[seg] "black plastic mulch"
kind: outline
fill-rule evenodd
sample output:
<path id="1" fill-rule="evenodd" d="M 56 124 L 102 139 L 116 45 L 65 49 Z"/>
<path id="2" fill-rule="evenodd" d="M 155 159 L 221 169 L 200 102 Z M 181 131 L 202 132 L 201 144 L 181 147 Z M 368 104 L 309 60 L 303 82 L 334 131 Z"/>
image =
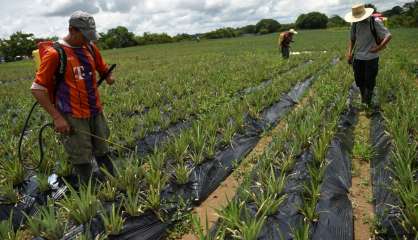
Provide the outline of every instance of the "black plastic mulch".
<path id="1" fill-rule="evenodd" d="M 312 82 L 314 78 L 310 77 L 294 87 L 290 92 L 282 97 L 280 101 L 265 109 L 262 114 L 262 118 L 258 120 L 247 118 L 246 123 L 248 125 L 242 133 L 234 136 L 231 146 L 217 153 L 214 160 L 202 164 L 193 169 L 189 183 L 181 186 L 175 184 L 171 184 L 163 191 L 162 196 L 166 201 L 175 204 L 181 199 L 192 200 L 186 203 L 191 207 L 206 199 L 233 170 L 236 163 L 241 161 L 255 146 L 260 138 L 260 134 L 267 128 L 271 128 L 283 116 L 292 109 Z M 175 222 L 165 223 L 156 220 L 153 224 L 145 226 L 140 221 L 137 226 L 138 230 L 130 234 L 139 240 L 162 239 L 166 233 L 166 230 Z M 126 239 L 125 234 L 121 234 L 118 239 Z M 152 238 L 145 234 L 146 233 L 152 234 Z M 156 232 L 154 235 L 152 231 Z"/>
<path id="2" fill-rule="evenodd" d="M 356 121 L 356 111 L 351 104 L 355 90 L 351 87 L 350 91 L 348 108 L 345 112 L 341 114 L 337 131 L 329 146 L 326 158 L 329 163 L 325 170 L 324 179 L 321 185 L 321 196 L 316 209 L 319 214 L 319 221 L 310 226 L 310 235 L 312 239 L 353 239 L 353 224 L 351 203 L 348 198 L 348 194 L 351 183 L 351 151 L 353 143 L 353 127 Z M 274 215 L 268 217 L 257 239 L 272 240 L 294 239 L 293 232 L 301 227 L 304 222 L 304 216 L 300 211 L 300 207 L 304 205 L 302 196 L 304 183 L 310 181 L 310 176 L 308 170 L 308 164 L 313 160 L 312 149 L 306 149 L 296 158 L 294 167 L 288 178 L 284 192 L 287 195 L 285 200 Z M 249 209 L 255 209 L 250 204 Z"/>
<path id="3" fill-rule="evenodd" d="M 376 112 L 372 117 L 372 122 L 370 135 L 374 151 L 374 155 L 371 162 L 372 172 L 372 181 L 374 205 L 375 214 L 379 228 L 379 232 L 378 239 L 402 239 L 403 235 L 409 239 L 413 239 L 413 236 L 408 236 L 401 225 L 402 212 L 398 206 L 401 205 L 398 197 L 390 190 L 393 183 L 393 174 L 391 170 L 392 162 L 392 149 L 391 138 L 385 131 L 384 119 L 380 113 Z"/>
<path id="4" fill-rule="evenodd" d="M 316 210 L 319 215 L 319 220 L 313 225 L 312 240 L 330 240 L 334 239 L 349 240 L 354 239 L 354 223 L 352 205 L 348 195 L 351 187 L 351 154 L 354 143 L 354 127 L 357 122 L 357 110 L 351 105 L 355 94 L 358 94 L 357 89 L 351 88 L 349 99 L 350 105 L 348 110 L 341 116 L 337 131 L 329 146 L 328 152 L 326 158 L 329 164 L 326 166 L 324 178 L 321 187 L 321 195 Z"/>

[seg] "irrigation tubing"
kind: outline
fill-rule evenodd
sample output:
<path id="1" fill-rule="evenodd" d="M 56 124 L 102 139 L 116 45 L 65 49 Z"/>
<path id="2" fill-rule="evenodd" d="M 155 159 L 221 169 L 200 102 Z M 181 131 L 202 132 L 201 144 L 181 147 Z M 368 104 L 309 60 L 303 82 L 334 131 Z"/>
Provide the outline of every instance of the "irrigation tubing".
<path id="1" fill-rule="evenodd" d="M 39 132 L 38 139 L 39 147 L 39 151 L 40 157 L 38 163 L 33 167 L 26 165 L 23 160 L 22 153 L 22 145 L 25 134 L 29 125 L 30 120 L 33 113 L 35 109 L 39 104 L 37 100 L 33 105 L 27 116 L 22 130 L 20 136 L 18 144 L 18 156 L 19 160 L 24 168 L 27 170 L 32 171 L 38 169 L 41 165 L 43 161 L 44 158 L 43 135 L 44 130 L 49 127 L 53 128 L 54 124 L 53 123 L 49 123 L 42 126 Z M 100 86 L 107 77 L 109 76 L 116 66 L 116 64 L 112 64 L 106 74 L 102 75 L 98 82 L 98 86 Z"/>

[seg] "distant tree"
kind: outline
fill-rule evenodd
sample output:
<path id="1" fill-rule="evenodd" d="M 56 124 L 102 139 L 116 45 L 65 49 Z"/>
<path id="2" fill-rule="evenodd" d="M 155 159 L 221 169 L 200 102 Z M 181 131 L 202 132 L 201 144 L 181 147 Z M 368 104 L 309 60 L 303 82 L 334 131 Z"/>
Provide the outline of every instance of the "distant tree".
<path id="1" fill-rule="evenodd" d="M 174 36 L 173 41 L 177 42 L 182 41 L 189 40 L 193 40 L 194 38 L 194 36 L 186 33 L 181 33 L 183 34 L 176 34 L 178 35 Z"/>
<path id="2" fill-rule="evenodd" d="M 312 12 L 307 14 L 302 14 L 298 17 L 296 21 L 296 25 L 298 28 L 305 29 L 318 29 L 327 28 L 328 18 L 326 15 L 319 12 Z"/>
<path id="3" fill-rule="evenodd" d="M 397 6 L 393 8 L 390 10 L 384 12 L 384 16 L 385 15 L 389 17 L 388 22 L 388 26 L 393 28 L 394 27 L 418 27 L 418 1 L 413 1 L 415 2 L 410 2 L 403 5 L 402 10 Z"/>
<path id="4" fill-rule="evenodd" d="M 142 35 L 144 36 L 136 36 L 135 39 L 137 45 L 138 45 L 159 44 L 175 42 L 176 40 L 167 34 L 165 33 L 157 34 L 159 33 L 152 33 L 146 32 Z"/>
<path id="5" fill-rule="evenodd" d="M 55 42 L 59 40 L 60 39 L 56 36 L 52 36 L 54 37 L 39 38 L 35 38 L 35 40 L 34 40 L 37 45 L 39 42 L 49 41 L 51 41 Z"/>
<path id="6" fill-rule="evenodd" d="M 24 33 L 20 31 L 17 32 L 11 35 L 9 39 L 6 39 L 0 40 L 0 50 L 8 62 L 9 61 L 13 61 L 15 60 L 17 56 L 31 56 L 32 52 L 32 51 L 36 49 L 35 39 L 33 34 L 31 33 Z"/>
<path id="7" fill-rule="evenodd" d="M 280 30 L 281 26 L 281 24 L 275 20 L 273 19 L 261 19 L 255 26 L 255 32 L 261 34 L 278 32 Z"/>
<path id="8" fill-rule="evenodd" d="M 233 28 L 221 28 L 214 31 L 209 32 L 204 34 L 203 37 L 209 39 L 230 38 L 237 37 L 239 36 L 239 32 L 238 32 Z"/>
<path id="9" fill-rule="evenodd" d="M 239 29 L 242 34 L 252 34 L 256 33 L 256 26 L 254 25 L 249 25 L 245 26 Z"/>
<path id="10" fill-rule="evenodd" d="M 391 17 L 397 15 L 399 15 L 403 13 L 403 8 L 399 6 L 396 6 L 391 9 L 383 12 L 383 15 L 386 17 Z"/>
<path id="11" fill-rule="evenodd" d="M 128 47 L 136 45 L 135 37 L 134 33 L 130 32 L 129 32 L 127 28 L 122 26 L 118 26 L 118 27 L 111 29 L 108 30 L 107 33 L 100 33 L 99 47 L 100 46 L 106 49 L 117 48 L 121 48 Z"/>
<path id="12" fill-rule="evenodd" d="M 332 17 L 328 19 L 327 27 L 342 27 L 350 25 L 344 20 L 344 19 L 337 15 L 336 15 L 332 16 Z"/>
<path id="13" fill-rule="evenodd" d="M 281 31 L 286 31 L 292 28 L 296 28 L 296 27 L 295 23 L 291 23 L 289 24 L 281 24 L 280 32 Z"/>

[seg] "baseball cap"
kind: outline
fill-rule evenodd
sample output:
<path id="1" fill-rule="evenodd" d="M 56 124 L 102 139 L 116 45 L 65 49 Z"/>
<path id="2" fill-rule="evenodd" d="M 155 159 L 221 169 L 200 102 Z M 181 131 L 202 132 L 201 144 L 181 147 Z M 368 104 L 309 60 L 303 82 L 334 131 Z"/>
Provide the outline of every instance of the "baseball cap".
<path id="1" fill-rule="evenodd" d="M 71 16 L 69 21 L 69 25 L 78 29 L 82 32 L 83 36 L 90 41 L 98 40 L 99 37 L 96 31 L 96 28 L 94 18 L 89 13 L 81 11 L 75 11 Z"/>

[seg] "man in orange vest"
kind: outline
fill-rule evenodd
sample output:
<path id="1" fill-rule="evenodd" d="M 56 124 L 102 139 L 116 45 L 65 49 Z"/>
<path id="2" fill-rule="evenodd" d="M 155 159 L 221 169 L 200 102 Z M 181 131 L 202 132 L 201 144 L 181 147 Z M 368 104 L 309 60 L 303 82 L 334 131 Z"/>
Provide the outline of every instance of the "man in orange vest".
<path id="1" fill-rule="evenodd" d="M 39 49 L 43 52 L 39 69 L 31 88 L 32 93 L 41 106 L 47 111 L 52 118 L 57 132 L 61 133 L 62 142 L 76 173 L 82 182 L 88 181 L 93 174 L 92 159 L 95 158 L 99 166 L 105 168 L 112 173 L 113 167 L 108 155 L 109 150 L 107 142 L 110 132 L 104 115 L 97 84 L 96 71 L 103 76 L 107 73 L 108 69 L 97 47 L 92 42 L 98 39 L 94 20 L 92 16 L 82 11 L 77 11 L 71 15 L 69 22 L 69 34 L 57 43 L 47 42 L 39 45 Z M 107 84 L 111 85 L 115 81 L 110 74 L 106 79 Z M 62 70 L 61 75 L 57 76 L 57 72 Z"/>

